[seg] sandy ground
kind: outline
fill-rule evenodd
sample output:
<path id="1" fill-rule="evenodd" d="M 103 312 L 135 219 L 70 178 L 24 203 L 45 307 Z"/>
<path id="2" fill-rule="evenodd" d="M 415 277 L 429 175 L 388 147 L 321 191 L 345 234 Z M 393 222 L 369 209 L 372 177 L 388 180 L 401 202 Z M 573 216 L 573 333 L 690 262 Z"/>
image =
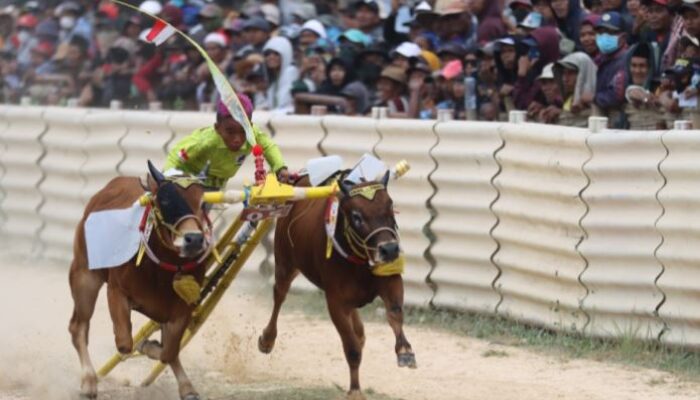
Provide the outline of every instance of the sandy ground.
<path id="1" fill-rule="evenodd" d="M 514 347 L 498 345 L 482 340 L 408 326 L 405 331 L 416 352 L 419 368 L 415 370 L 398 369 L 393 352 L 393 336 L 387 324 L 366 323 L 367 340 L 361 372 L 361 383 L 366 390 L 393 398 L 410 399 L 636 399 L 700 399 L 700 384 L 682 381 L 668 373 L 585 360 L 565 360 Z M 200 392 L 208 399 L 246 399 L 240 392 L 241 387 L 256 391 L 280 387 L 348 387 L 348 374 L 338 336 L 328 319 L 310 317 L 283 309 L 276 348 L 271 355 L 259 354 L 256 345 L 257 336 L 268 319 L 271 302 L 269 289 L 245 288 L 234 285 L 201 333 L 183 352 L 183 363 Z M 0 266 L 0 399 L 76 399 L 79 383 L 79 363 L 66 329 L 72 307 L 65 266 L 4 260 Z M 169 372 L 149 388 L 135 388 L 150 364 L 143 358 L 130 360 L 116 369 L 100 386 L 101 399 L 177 399 L 173 377 Z M 94 365 L 99 366 L 114 350 L 112 331 L 103 289 L 91 328 L 90 347 Z M 135 317 L 135 328 L 144 319 Z"/>

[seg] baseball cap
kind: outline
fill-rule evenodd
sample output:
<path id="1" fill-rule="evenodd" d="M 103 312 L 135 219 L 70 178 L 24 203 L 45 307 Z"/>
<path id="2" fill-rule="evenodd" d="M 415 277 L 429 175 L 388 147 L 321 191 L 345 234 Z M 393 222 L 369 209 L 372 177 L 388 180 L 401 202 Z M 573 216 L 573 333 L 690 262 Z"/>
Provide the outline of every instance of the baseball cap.
<path id="1" fill-rule="evenodd" d="M 595 28 L 604 28 L 617 31 L 623 31 L 623 21 L 621 15 L 617 12 L 607 12 L 602 14 L 599 21 L 596 23 Z"/>
<path id="2" fill-rule="evenodd" d="M 150 14 L 155 15 L 159 14 L 162 10 L 162 6 L 160 2 L 153 0 L 146 0 L 139 5 L 139 10 L 143 11 Z"/>
<path id="3" fill-rule="evenodd" d="M 243 26 L 243 30 L 254 29 L 258 29 L 267 32 L 271 31 L 271 27 L 268 21 L 261 17 L 252 17 L 244 22 Z"/>
<path id="4" fill-rule="evenodd" d="M 445 79 L 450 80 L 457 77 L 462 74 L 463 68 L 463 63 L 459 60 L 454 60 L 447 63 L 442 69 L 440 73 Z"/>
<path id="5" fill-rule="evenodd" d="M 538 28 L 542 26 L 542 15 L 538 12 L 533 11 L 533 12 L 528 13 L 528 15 L 517 25 L 525 28 L 534 29 Z"/>
<path id="6" fill-rule="evenodd" d="M 379 4 L 374 0 L 357 0 L 353 5 L 353 9 L 356 10 L 363 6 L 368 8 L 372 11 L 376 13 L 379 13 L 380 9 L 379 8 Z"/>
<path id="7" fill-rule="evenodd" d="M 421 48 L 417 44 L 410 42 L 402 42 L 391 54 L 398 54 L 403 56 L 407 58 L 419 57 L 421 54 Z"/>
<path id="8" fill-rule="evenodd" d="M 548 63 L 543 69 L 540 75 L 536 79 L 536 80 L 549 79 L 554 79 L 554 70 L 553 72 L 554 63 Z"/>
<path id="9" fill-rule="evenodd" d="M 349 29 L 342 33 L 340 37 L 341 39 L 345 39 L 351 42 L 361 44 L 366 46 L 370 44 L 370 38 L 365 34 L 361 31 L 357 29 Z"/>

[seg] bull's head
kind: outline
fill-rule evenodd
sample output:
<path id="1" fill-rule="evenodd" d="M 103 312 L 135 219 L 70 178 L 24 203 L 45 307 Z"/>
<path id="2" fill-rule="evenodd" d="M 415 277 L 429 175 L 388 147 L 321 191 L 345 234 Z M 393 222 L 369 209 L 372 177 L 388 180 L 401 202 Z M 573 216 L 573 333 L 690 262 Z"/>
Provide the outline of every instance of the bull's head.
<path id="1" fill-rule="evenodd" d="M 340 180 L 339 186 L 343 195 L 340 202 L 340 210 L 346 222 L 345 231 L 346 239 L 354 252 L 367 258 L 370 264 L 374 265 L 386 263 L 396 260 L 400 254 L 399 238 L 396 230 L 397 226 L 394 216 L 393 202 L 388 193 L 387 188 L 390 174 L 388 170 L 381 180 L 361 183 L 356 185 L 352 185 L 346 181 Z"/>
<path id="2" fill-rule="evenodd" d="M 207 166 L 197 177 L 187 176 L 165 177 L 149 160 L 148 165 L 150 174 L 148 182 L 154 201 L 154 208 L 158 223 L 155 229 L 160 229 L 161 237 L 165 245 L 177 251 L 181 258 L 193 258 L 206 250 L 210 244 L 209 239 L 209 226 L 203 222 L 206 218 L 202 200 L 205 189 L 204 182 L 207 172 Z"/>

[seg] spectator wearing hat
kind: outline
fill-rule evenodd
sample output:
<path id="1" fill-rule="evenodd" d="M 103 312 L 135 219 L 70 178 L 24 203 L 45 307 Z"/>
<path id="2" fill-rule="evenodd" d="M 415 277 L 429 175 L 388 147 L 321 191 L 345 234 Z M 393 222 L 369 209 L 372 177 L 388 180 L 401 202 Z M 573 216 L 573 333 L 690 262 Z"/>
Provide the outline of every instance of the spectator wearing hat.
<path id="1" fill-rule="evenodd" d="M 345 115 L 363 115 L 367 114 L 370 102 L 369 101 L 369 93 L 365 85 L 358 81 L 354 81 L 344 87 L 340 94 L 347 100 L 346 107 L 344 111 Z"/>
<path id="2" fill-rule="evenodd" d="M 595 14 L 590 14 L 582 20 L 579 31 L 579 41 L 582 51 L 589 55 L 591 59 L 595 60 L 599 53 L 596 43 L 596 36 L 595 27 L 601 17 Z"/>
<path id="3" fill-rule="evenodd" d="M 560 32 L 567 38 L 575 42 L 576 44 L 576 48 L 580 48 L 580 26 L 581 22 L 585 17 L 585 12 L 582 10 L 580 0 L 549 0 L 549 3 L 554 15 L 555 22 Z"/>
<path id="4" fill-rule="evenodd" d="M 527 47 L 527 53 L 518 56 L 517 79 L 513 91 L 513 98 L 515 106 L 519 109 L 526 109 L 533 100 L 538 90 L 538 82 L 534 79 L 541 74 L 542 68 L 546 65 L 557 61 L 560 55 L 559 48 L 559 35 L 556 29 L 552 27 L 542 27 L 533 31 L 530 36 L 523 41 Z"/>
<path id="5" fill-rule="evenodd" d="M 700 1 L 690 0 L 686 0 L 682 2 L 680 7 L 679 12 L 683 20 L 684 27 L 686 32 L 691 36 L 696 38 L 700 38 Z"/>
<path id="6" fill-rule="evenodd" d="M 29 66 L 31 62 L 31 50 L 38 44 L 38 40 L 34 34 L 35 29 L 38 23 L 37 17 L 30 13 L 26 13 L 19 17 L 16 22 L 16 30 L 17 32 L 15 36 L 17 59 L 21 70 Z"/>
<path id="7" fill-rule="evenodd" d="M 327 36 L 325 28 L 321 22 L 317 20 L 313 19 L 304 23 L 301 28 L 298 40 L 299 45 L 301 46 L 302 50 L 304 50 L 314 44 L 320 39 L 326 39 Z"/>
<path id="8" fill-rule="evenodd" d="M 562 104 L 561 93 L 558 85 L 556 81 L 553 69 L 555 63 L 551 63 L 546 65 L 535 79 L 538 87 L 538 92 L 532 102 L 528 105 L 527 109 L 528 117 L 533 120 L 541 123 L 550 124 L 556 124 L 559 120 Z"/>
<path id="9" fill-rule="evenodd" d="M 516 49 L 516 40 L 512 37 L 505 37 L 496 41 L 494 48 L 494 61 L 497 72 L 498 79 L 497 86 L 498 84 L 499 103 L 503 105 L 503 111 L 508 112 L 515 109 L 513 101 L 513 92 L 517 77 L 517 65 L 518 53 Z"/>
<path id="10" fill-rule="evenodd" d="M 260 5 L 260 10 L 263 17 L 270 25 L 271 32 L 274 32 L 280 26 L 281 22 L 281 14 L 279 8 L 275 4 L 265 3 Z"/>
<path id="11" fill-rule="evenodd" d="M 556 26 L 556 19 L 553 11 L 550 5 L 549 0 L 532 0 L 533 8 L 534 11 L 540 13 L 542 16 L 542 26 Z"/>
<path id="12" fill-rule="evenodd" d="M 478 60 L 476 76 L 477 80 L 477 104 L 478 108 L 477 115 L 479 120 L 492 121 L 497 121 L 500 115 L 501 105 L 499 93 L 499 79 L 494 54 L 494 45 L 491 44 L 478 49 L 476 53 Z"/>
<path id="13" fill-rule="evenodd" d="M 453 43 L 463 46 L 472 46 L 476 44 L 478 36 L 477 31 L 480 26 L 478 18 L 474 15 L 470 14 L 466 2 L 459 0 L 440 0 L 435 3 L 434 11 L 425 14 L 432 17 L 426 20 L 428 23 L 433 22 L 427 35 L 434 35 L 433 42 L 433 49 L 449 43 Z M 502 34 L 499 31 L 493 34 Z"/>
<path id="14" fill-rule="evenodd" d="M 62 2 L 56 9 L 55 13 L 59 19 L 60 30 L 59 35 L 61 41 L 70 41 L 74 36 L 78 35 L 90 41 L 93 36 L 93 25 L 90 21 L 87 16 L 83 15 L 83 9 L 81 5 L 74 1 Z"/>
<path id="15" fill-rule="evenodd" d="M 288 113 L 293 111 L 292 85 L 298 78 L 299 74 L 298 70 L 293 64 L 293 52 L 291 42 L 286 38 L 277 36 L 270 39 L 265 45 L 263 49 L 263 54 L 265 58 L 265 68 L 268 77 L 265 101 L 263 108 L 277 112 Z"/>
<path id="16" fill-rule="evenodd" d="M 518 23 L 515 32 L 515 34 L 519 36 L 527 36 L 534 30 L 542 26 L 542 16 L 539 12 L 533 11 L 524 19 Z"/>
<path id="17" fill-rule="evenodd" d="M 531 0 L 512 0 L 508 6 L 514 19 L 516 25 L 522 22 L 530 13 L 534 11 L 533 5 Z"/>
<path id="18" fill-rule="evenodd" d="M 432 76 L 433 71 L 424 59 L 420 58 L 408 71 L 409 109 L 409 117 L 419 119 L 435 119 L 437 115 L 437 87 Z"/>
<path id="19" fill-rule="evenodd" d="M 603 15 L 604 13 L 615 12 L 619 14 L 621 21 L 622 21 L 620 25 L 622 30 L 626 32 L 629 37 L 632 33 L 632 28 L 634 24 L 634 19 L 627 9 L 626 0 L 601 0 L 602 7 L 602 11 L 599 15 Z"/>
<path id="20" fill-rule="evenodd" d="M 408 102 L 404 94 L 406 90 L 406 74 L 404 70 L 398 67 L 390 65 L 384 68 L 377 83 L 377 101 L 376 106 L 388 108 L 388 116 L 392 118 L 408 118 Z"/>
<path id="21" fill-rule="evenodd" d="M 224 16 L 223 11 L 217 4 L 209 3 L 200 9 L 197 15 L 198 24 L 192 27 L 188 32 L 191 38 L 201 44 L 209 33 L 213 32 L 221 28 L 222 26 Z"/>
<path id="22" fill-rule="evenodd" d="M 669 9 L 667 0 L 642 0 L 647 13 L 646 29 L 640 33 L 640 42 L 654 43 L 658 49 L 658 56 L 661 57 L 657 62 L 663 70 L 671 66 L 676 58 L 671 59 L 671 53 L 675 54 L 675 48 L 670 51 L 665 58 L 660 56 L 666 52 L 669 45 L 675 47 L 680 37 L 672 37 L 671 31 L 673 19 L 673 16 Z"/>
<path id="23" fill-rule="evenodd" d="M 654 48 L 648 42 L 631 45 L 626 56 L 627 60 L 625 72 L 625 105 L 624 109 L 626 128 L 637 130 L 652 130 L 660 128 L 665 129 L 665 121 L 661 116 L 663 112 L 659 100 L 655 94 L 654 86 L 655 66 Z"/>
<path id="24" fill-rule="evenodd" d="M 622 109 L 624 102 L 624 79 L 626 43 L 626 34 L 623 28 L 624 23 L 621 15 L 616 12 L 606 12 L 601 17 L 596 26 L 596 43 L 601 54 L 597 61 L 598 67 L 595 99 L 594 103 L 599 109 L 601 114 L 608 117 L 611 127 L 617 128 L 624 126 L 624 116 Z"/>
<path id="25" fill-rule="evenodd" d="M 232 56 L 228 50 L 227 38 L 224 34 L 217 32 L 212 32 L 207 35 L 204 40 L 204 48 L 211 59 L 225 75 L 229 75 L 233 73 L 232 62 Z M 214 104 L 217 99 L 218 93 L 215 85 L 211 78 L 211 74 L 206 61 L 203 61 L 197 69 L 198 88 L 197 86 L 197 100 L 199 104 L 205 103 Z"/>
<path id="26" fill-rule="evenodd" d="M 397 48 L 392 51 L 390 56 L 391 60 L 391 64 L 399 67 L 406 71 L 414 64 L 421 55 L 421 49 L 416 44 L 409 42 L 402 42 Z"/>
<path id="27" fill-rule="evenodd" d="M 445 64 L 440 73 L 440 77 L 443 83 L 443 99 L 436 106 L 437 109 L 452 110 L 454 119 L 465 119 L 466 115 L 465 110 L 465 89 L 463 67 L 461 60 L 455 59 Z"/>
<path id="28" fill-rule="evenodd" d="M 252 53 L 258 53 L 262 54 L 264 46 L 270 38 L 271 26 L 264 18 L 256 16 L 248 19 L 244 22 L 242 27 L 243 31 L 243 35 L 247 44 L 238 51 L 236 55 L 237 58 L 244 57 Z"/>
<path id="29" fill-rule="evenodd" d="M 370 42 L 379 42 L 384 40 L 384 31 L 380 14 L 379 3 L 375 0 L 358 0 L 353 3 L 354 17 L 357 23 L 357 28 L 366 35 L 368 36 Z"/>
<path id="30" fill-rule="evenodd" d="M 555 63 L 553 70 L 560 92 L 560 96 L 563 101 L 559 117 L 559 123 L 568 126 L 587 127 L 588 123 L 588 118 L 591 114 L 592 108 L 592 104 L 595 93 L 597 67 L 592 59 L 585 52 L 576 52 L 568 55 Z"/>
<path id="31" fill-rule="evenodd" d="M 455 60 L 462 60 L 467 52 L 464 47 L 457 43 L 451 42 L 443 45 L 438 49 L 437 54 L 440 60 L 443 65 Z"/>

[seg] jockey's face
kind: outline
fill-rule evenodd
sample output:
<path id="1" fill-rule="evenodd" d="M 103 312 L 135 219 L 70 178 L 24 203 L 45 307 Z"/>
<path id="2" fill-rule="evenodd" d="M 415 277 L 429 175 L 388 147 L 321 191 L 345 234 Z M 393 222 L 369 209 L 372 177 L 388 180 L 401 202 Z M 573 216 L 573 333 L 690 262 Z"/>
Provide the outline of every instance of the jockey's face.
<path id="1" fill-rule="evenodd" d="M 239 151 L 245 142 L 245 132 L 242 126 L 231 117 L 219 118 L 214 127 L 217 132 L 222 138 L 228 149 L 232 151 Z"/>

